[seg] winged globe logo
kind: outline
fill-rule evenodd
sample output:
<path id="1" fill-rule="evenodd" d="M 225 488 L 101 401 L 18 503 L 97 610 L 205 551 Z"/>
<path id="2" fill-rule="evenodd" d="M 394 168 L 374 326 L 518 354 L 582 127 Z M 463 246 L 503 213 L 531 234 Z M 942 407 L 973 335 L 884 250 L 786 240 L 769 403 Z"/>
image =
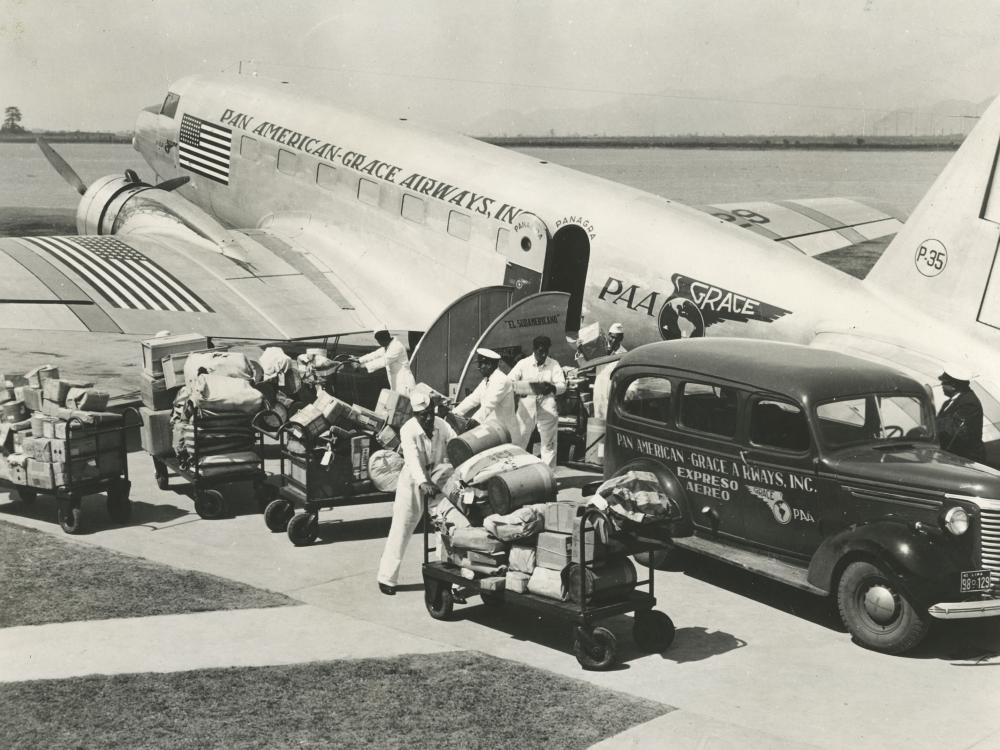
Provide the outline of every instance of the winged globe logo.
<path id="1" fill-rule="evenodd" d="M 700 337 L 705 335 L 705 330 L 712 325 L 724 321 L 748 322 L 752 320 L 771 322 L 790 313 L 790 311 L 707 282 L 702 281 L 675 273 L 672 277 L 674 292 L 664 303 L 659 312 L 658 327 L 661 338 L 665 340 Z"/>

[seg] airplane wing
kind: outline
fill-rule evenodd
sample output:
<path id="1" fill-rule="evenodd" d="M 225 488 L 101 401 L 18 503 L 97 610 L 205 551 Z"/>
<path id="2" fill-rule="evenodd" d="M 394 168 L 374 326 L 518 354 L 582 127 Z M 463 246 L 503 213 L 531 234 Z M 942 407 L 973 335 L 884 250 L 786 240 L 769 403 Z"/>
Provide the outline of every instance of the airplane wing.
<path id="1" fill-rule="evenodd" d="M 266 340 L 287 340 L 368 331 L 378 326 L 373 309 L 359 310 L 342 281 L 305 248 L 278 234 L 260 230 L 230 232 L 246 260 L 229 258 L 191 233 L 183 231 L 140 232 L 101 236 L 41 236 L 0 238 L 0 328 L 150 334 L 163 330 L 197 330 L 214 336 Z"/>
<path id="2" fill-rule="evenodd" d="M 810 199 L 717 204 L 697 206 L 700 210 L 813 256 L 890 237 L 902 228 L 902 222 L 884 211 L 853 199 L 843 198 Z"/>

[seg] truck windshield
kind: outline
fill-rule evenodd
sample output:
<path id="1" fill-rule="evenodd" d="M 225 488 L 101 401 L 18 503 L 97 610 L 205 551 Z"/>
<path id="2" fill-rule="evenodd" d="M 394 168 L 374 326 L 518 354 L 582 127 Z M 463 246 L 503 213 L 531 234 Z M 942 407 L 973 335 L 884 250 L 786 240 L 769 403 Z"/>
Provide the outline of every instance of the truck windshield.
<path id="1" fill-rule="evenodd" d="M 899 442 L 926 441 L 934 438 L 933 415 L 926 399 L 915 395 L 877 394 L 868 395 L 847 397 L 819 404 L 816 409 L 820 438 L 826 448 L 838 448 L 874 442 L 895 441 Z"/>

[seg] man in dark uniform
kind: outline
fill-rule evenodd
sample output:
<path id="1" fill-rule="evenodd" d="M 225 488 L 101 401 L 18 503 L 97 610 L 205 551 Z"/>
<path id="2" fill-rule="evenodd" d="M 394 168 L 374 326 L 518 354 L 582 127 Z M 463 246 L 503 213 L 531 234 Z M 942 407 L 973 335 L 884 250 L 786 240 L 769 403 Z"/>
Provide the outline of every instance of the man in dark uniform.
<path id="1" fill-rule="evenodd" d="M 970 377 L 963 369 L 956 365 L 948 365 L 945 371 L 938 377 L 942 384 L 944 393 L 948 398 L 942 406 L 936 418 L 936 425 L 941 448 L 975 461 L 982 461 L 986 458 L 982 439 L 983 417 L 983 410 L 980 400 L 970 388 Z"/>

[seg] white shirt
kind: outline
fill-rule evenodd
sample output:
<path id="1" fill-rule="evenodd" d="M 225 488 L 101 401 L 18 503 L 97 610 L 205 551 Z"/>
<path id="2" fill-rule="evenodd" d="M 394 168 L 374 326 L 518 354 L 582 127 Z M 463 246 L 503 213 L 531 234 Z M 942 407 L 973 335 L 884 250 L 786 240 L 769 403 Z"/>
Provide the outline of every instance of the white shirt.
<path id="1" fill-rule="evenodd" d="M 428 474 L 437 466 L 447 461 L 447 442 L 456 436 L 454 431 L 442 418 L 434 417 L 434 428 L 431 436 L 427 435 L 416 417 L 412 417 L 404 423 L 400 430 L 400 445 L 404 461 L 404 466 L 412 483 L 418 485 L 428 481 Z"/>
<path id="2" fill-rule="evenodd" d="M 508 429 L 510 433 L 512 441 L 516 442 L 519 431 L 515 419 L 515 409 L 513 388 L 507 375 L 498 368 L 488 378 L 484 378 L 472 393 L 463 400 L 455 409 L 457 413 L 464 416 L 478 407 L 472 417 L 481 424 L 492 419 Z"/>
<path id="3" fill-rule="evenodd" d="M 508 377 L 512 381 L 518 381 L 550 383 L 555 386 L 555 394 L 535 394 L 534 398 L 537 402 L 565 393 L 566 389 L 566 381 L 562 368 L 557 361 L 548 356 L 540 366 L 532 354 L 517 362 L 510 372 Z M 531 395 L 522 398 L 531 399 Z"/>

